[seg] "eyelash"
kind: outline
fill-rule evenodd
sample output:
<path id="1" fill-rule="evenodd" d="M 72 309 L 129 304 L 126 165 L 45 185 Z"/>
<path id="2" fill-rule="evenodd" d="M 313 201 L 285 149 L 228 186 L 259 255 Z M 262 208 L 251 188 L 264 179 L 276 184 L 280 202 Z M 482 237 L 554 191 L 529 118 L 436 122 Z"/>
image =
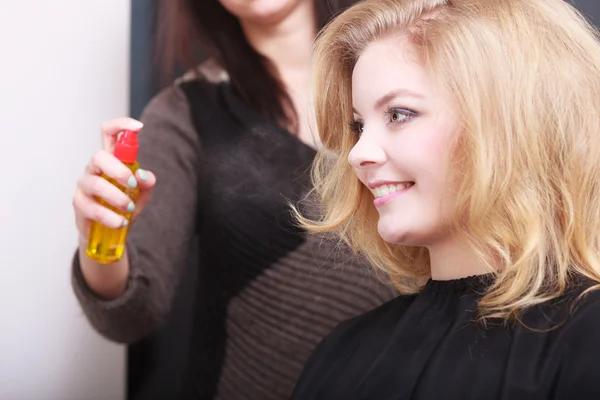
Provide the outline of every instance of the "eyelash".
<path id="1" fill-rule="evenodd" d="M 403 124 L 409 121 L 414 117 L 419 116 L 417 112 L 408 109 L 398 108 L 390 108 L 383 113 L 390 119 L 387 124 Z M 349 121 L 350 128 L 355 134 L 360 135 L 364 129 L 363 122 L 357 120 Z M 400 114 L 406 118 L 396 120 L 396 121 L 391 120 L 395 114 Z"/>

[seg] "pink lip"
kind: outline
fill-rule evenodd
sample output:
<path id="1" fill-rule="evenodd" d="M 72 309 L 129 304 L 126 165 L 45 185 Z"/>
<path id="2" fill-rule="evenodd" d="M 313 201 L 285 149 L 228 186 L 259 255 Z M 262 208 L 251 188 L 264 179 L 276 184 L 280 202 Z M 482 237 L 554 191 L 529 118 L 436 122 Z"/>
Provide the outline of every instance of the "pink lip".
<path id="1" fill-rule="evenodd" d="M 374 199 L 374 204 L 377 208 L 389 202 L 395 198 L 405 193 L 413 187 L 411 185 L 410 187 L 400 190 L 382 197 Z"/>

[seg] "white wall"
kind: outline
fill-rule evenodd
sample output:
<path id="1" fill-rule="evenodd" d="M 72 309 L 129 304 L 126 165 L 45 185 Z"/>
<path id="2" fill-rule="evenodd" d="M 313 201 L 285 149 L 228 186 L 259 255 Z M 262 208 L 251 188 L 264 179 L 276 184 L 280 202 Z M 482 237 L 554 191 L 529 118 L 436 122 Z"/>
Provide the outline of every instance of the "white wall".
<path id="1" fill-rule="evenodd" d="M 81 312 L 70 287 L 69 265 L 76 241 L 71 201 L 77 179 L 88 159 L 100 145 L 98 126 L 102 120 L 128 113 L 130 1 L 126 0 L 0 0 L 0 169 L 2 173 L 0 188 L 0 399 L 52 400 L 123 399 L 125 389 L 124 348 L 105 341 L 92 331 Z"/>

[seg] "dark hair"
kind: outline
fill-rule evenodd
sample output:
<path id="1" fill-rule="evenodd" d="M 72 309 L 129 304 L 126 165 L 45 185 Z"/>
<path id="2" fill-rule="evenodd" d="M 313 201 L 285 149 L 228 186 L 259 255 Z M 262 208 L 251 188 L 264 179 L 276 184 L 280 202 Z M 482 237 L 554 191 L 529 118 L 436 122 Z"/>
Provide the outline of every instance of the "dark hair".
<path id="1" fill-rule="evenodd" d="M 162 77 L 172 79 L 177 66 L 186 70 L 197 66 L 203 56 L 213 59 L 227 71 L 233 89 L 244 103 L 264 117 L 288 129 L 293 125 L 297 118 L 292 102 L 284 88 L 272 63 L 252 48 L 245 37 L 238 19 L 226 10 L 218 0 L 162 0 L 159 11 L 158 40 L 158 56 L 161 61 L 159 67 Z M 319 30 L 333 17 L 357 1 L 355 0 L 314 0 L 317 21 L 316 25 Z"/>

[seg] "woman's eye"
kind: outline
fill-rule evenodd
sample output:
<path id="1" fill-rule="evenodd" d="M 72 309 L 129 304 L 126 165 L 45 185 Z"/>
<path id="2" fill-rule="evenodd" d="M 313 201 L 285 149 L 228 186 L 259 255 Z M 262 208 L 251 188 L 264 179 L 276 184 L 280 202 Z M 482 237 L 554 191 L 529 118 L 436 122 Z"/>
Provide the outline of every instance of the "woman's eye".
<path id="1" fill-rule="evenodd" d="M 349 124 L 351 129 L 355 134 L 360 135 L 364 130 L 364 125 L 362 122 L 358 121 L 354 120 L 356 121 L 350 121 Z"/>
<path id="2" fill-rule="evenodd" d="M 387 111 L 388 118 L 390 123 L 403 123 L 417 115 L 417 113 L 410 110 L 393 108 Z"/>
<path id="3" fill-rule="evenodd" d="M 391 121 L 396 122 L 394 121 L 399 121 L 407 117 L 405 116 L 407 115 L 402 114 L 398 112 L 393 112 L 391 115 Z"/>

